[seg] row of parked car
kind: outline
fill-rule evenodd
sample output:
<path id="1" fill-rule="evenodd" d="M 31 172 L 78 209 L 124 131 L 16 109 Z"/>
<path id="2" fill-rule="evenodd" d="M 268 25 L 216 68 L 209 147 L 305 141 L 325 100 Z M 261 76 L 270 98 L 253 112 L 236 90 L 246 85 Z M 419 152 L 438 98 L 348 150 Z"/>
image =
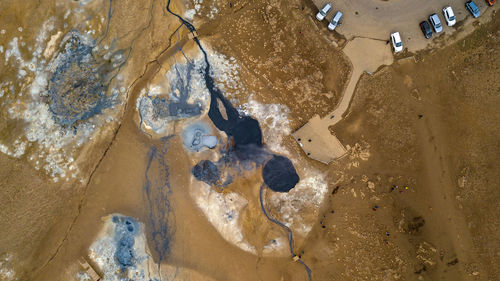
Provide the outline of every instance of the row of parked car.
<path id="1" fill-rule="evenodd" d="M 430 39 L 433 35 L 432 28 L 436 34 L 442 32 L 442 27 L 441 22 L 437 14 L 432 14 L 429 18 L 429 22 L 423 21 L 420 23 L 420 27 L 426 39 Z M 455 16 L 453 11 L 451 7 L 447 6 L 448 7 L 443 8 L 443 14 L 446 22 L 448 26 L 453 26 L 456 22 Z M 480 11 L 477 5 L 471 0 L 465 3 L 466 9 L 471 13 L 474 18 L 478 18 L 480 15 Z M 486 0 L 490 6 L 494 4 L 497 0 Z"/>
<path id="2" fill-rule="evenodd" d="M 432 25 L 432 28 L 436 34 L 441 32 L 443 29 L 441 22 L 438 15 L 435 13 L 429 16 L 429 21 L 423 21 L 420 23 L 420 27 L 424 35 L 427 39 L 431 38 L 433 34 L 431 27 Z M 443 8 L 443 14 L 446 22 L 448 26 L 452 26 L 456 24 L 456 19 L 453 11 L 451 7 L 447 6 L 448 7 Z"/>
<path id="3" fill-rule="evenodd" d="M 342 12 L 338 11 L 336 13 L 328 25 L 328 29 L 333 31 L 339 24 L 340 26 L 340 21 L 342 17 Z M 329 3 L 328 3 L 323 6 L 323 8 L 317 13 L 316 17 L 318 21 L 322 21 L 330 11 L 332 9 L 332 5 Z"/>
<path id="4" fill-rule="evenodd" d="M 435 13 L 429 16 L 429 21 L 425 20 L 420 23 L 420 27 L 426 39 L 430 39 L 433 35 L 432 28 L 435 33 L 440 33 L 443 29 L 440 19 L 438 15 Z M 450 6 L 447 6 L 442 9 L 443 15 L 448 26 L 452 26 L 456 24 L 456 19 L 453 10 Z M 402 40 L 399 32 L 395 32 L 391 34 L 391 41 L 395 52 L 399 52 L 403 50 Z M 472 14 L 474 18 L 478 18 L 480 15 L 480 11 L 477 5 L 471 0 L 470 0 L 465 3 L 466 9 Z M 333 31 L 336 27 L 340 25 L 340 21 L 342 17 L 342 12 L 338 11 L 336 13 L 328 25 L 328 29 Z M 323 8 L 317 13 L 316 17 L 318 21 L 322 21 L 330 11 L 332 9 L 332 5 L 328 3 L 323 6 Z M 485 0 L 491 6 L 497 1 L 495 0 Z"/>
<path id="5" fill-rule="evenodd" d="M 433 34 L 433 29 L 436 34 L 441 32 L 443 29 L 441 22 L 438 15 L 435 13 L 430 15 L 428 21 L 423 21 L 420 23 L 420 27 L 426 39 L 430 39 Z M 453 10 L 450 6 L 447 6 L 442 9 L 443 15 L 445 19 L 447 25 L 451 27 L 456 24 L 456 19 Z M 391 39 L 393 47 L 395 52 L 399 52 L 403 50 L 401 38 L 399 32 L 391 33 Z M 465 3 L 466 9 L 472 14 L 474 18 L 478 18 L 480 15 L 480 11 L 477 5 L 471 0 Z M 491 7 L 497 0 L 486 0 Z"/>

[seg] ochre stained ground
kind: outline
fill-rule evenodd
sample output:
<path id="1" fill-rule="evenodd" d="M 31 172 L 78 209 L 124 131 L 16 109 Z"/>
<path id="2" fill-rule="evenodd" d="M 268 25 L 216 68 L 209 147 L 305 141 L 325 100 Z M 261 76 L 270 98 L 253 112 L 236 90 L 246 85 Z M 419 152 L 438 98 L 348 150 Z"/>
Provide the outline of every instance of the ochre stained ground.
<path id="1" fill-rule="evenodd" d="M 300 165 L 313 167 L 327 174 L 329 193 L 311 232 L 296 248 L 313 272 L 313 280 L 499 280 L 500 193 L 498 187 L 500 120 L 498 105 L 500 101 L 500 20 L 494 15 L 490 24 L 478 26 L 471 35 L 447 47 L 419 52 L 411 59 L 399 60 L 371 75 L 363 74 L 357 86 L 347 117 L 331 128 L 348 149 L 348 156 L 327 166 L 308 159 L 290 135 L 284 141 L 286 148 L 301 161 Z M 129 96 L 118 127 L 100 137 L 88 158 L 84 182 L 62 187 L 31 167 L 24 159 L 14 159 L 0 153 L 0 254 L 16 253 L 12 263 L 19 280 L 73 280 L 77 258 L 86 255 L 102 224 L 101 218 L 115 212 L 124 213 L 148 224 L 142 189 L 148 151 L 152 145 L 161 146 L 160 141 L 149 138 L 139 130 L 134 103 L 141 89 L 148 85 L 159 71 L 172 65 L 180 47 L 191 50 L 195 47 L 183 28 L 170 39 L 180 22 L 164 11 L 165 1 L 123 1 L 112 16 L 127 20 L 112 22 L 110 29 L 123 38 L 139 33 L 128 64 Z M 292 130 L 298 129 L 315 114 L 323 115 L 333 110 L 338 102 L 351 72 L 349 63 L 341 51 L 324 38 L 311 20 L 316 11 L 312 2 L 299 0 L 281 1 L 235 1 L 231 9 L 228 0 L 223 0 L 216 19 L 201 18 L 195 20 L 200 38 L 219 52 L 236 58 L 242 67 L 240 78 L 259 103 L 282 103 L 289 107 Z M 176 211 L 176 230 L 167 264 L 191 269 L 216 280 L 307 280 L 303 267 L 287 258 L 264 258 L 247 253 L 223 240 L 194 204 L 187 191 L 189 183 L 186 173 L 192 164 L 183 149 L 179 137 L 169 140 L 170 148 L 165 157 L 170 166 L 170 179 L 173 190 L 171 201 Z M 0 4 L 3 13 L 0 22 L 27 22 L 31 10 L 41 18 L 57 13 L 56 6 L 32 1 L 24 5 L 8 2 Z M 260 179 L 255 175 L 242 185 L 252 186 Z M 143 31 L 139 27 L 152 15 L 151 24 Z M 7 32 L 15 32 L 16 24 L 6 25 Z M 259 234 L 248 234 L 251 241 L 259 241 Z M 260 230 L 271 231 L 263 219 Z M 104 15 L 107 11 L 104 7 L 95 11 Z M 174 8 L 182 10 L 182 3 L 175 3 Z M 0 124 L 3 133 L 10 124 Z"/>

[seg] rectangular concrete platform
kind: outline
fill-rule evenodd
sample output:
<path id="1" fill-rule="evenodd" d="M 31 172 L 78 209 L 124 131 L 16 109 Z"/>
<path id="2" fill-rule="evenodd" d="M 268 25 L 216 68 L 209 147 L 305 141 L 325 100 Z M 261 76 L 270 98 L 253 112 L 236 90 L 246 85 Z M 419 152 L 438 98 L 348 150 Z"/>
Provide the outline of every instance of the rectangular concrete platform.
<path id="1" fill-rule="evenodd" d="M 318 115 L 317 115 L 312 118 L 302 127 L 293 133 L 292 135 L 299 144 L 308 157 L 328 165 L 332 161 L 346 155 L 347 151 L 338 138 L 329 131 L 325 124 Z"/>
<path id="2" fill-rule="evenodd" d="M 94 267 L 90 265 L 86 258 L 82 257 L 78 260 L 78 261 L 83 272 L 86 273 L 91 280 L 92 281 L 100 281 L 102 277 L 100 276 L 94 268 Z"/>

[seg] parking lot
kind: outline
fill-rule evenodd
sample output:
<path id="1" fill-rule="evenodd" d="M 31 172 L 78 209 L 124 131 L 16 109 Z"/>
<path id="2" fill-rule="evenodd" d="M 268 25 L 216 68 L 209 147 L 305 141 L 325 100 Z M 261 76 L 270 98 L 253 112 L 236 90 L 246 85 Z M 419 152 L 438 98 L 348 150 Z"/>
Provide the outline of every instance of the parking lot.
<path id="1" fill-rule="evenodd" d="M 343 35 L 349 40 L 355 37 L 363 37 L 382 40 L 389 40 L 389 36 L 391 32 L 399 31 L 402 37 L 404 47 L 413 52 L 423 49 L 440 37 L 454 33 L 465 25 L 475 20 L 465 8 L 465 0 L 461 1 L 444 0 L 426 1 L 391 0 L 387 1 L 377 0 L 338 0 L 334 1 L 316 0 L 312 0 L 319 10 L 325 4 L 329 2 L 333 6 L 323 23 L 326 27 L 327 23 L 338 10 L 342 11 L 344 15 L 341 23 L 343 24 L 335 30 L 340 34 Z M 419 26 L 419 23 L 424 20 L 428 20 L 429 15 L 437 13 L 443 25 L 443 31 L 439 34 L 434 34 L 432 39 L 428 40 L 424 38 Z M 448 27 L 444 21 L 442 10 L 446 6 L 451 6 L 455 14 L 458 23 L 452 27 Z M 474 0 L 481 12 L 480 20 L 486 20 L 490 18 L 490 10 L 498 8 L 498 4 L 490 8 L 484 0 Z"/>
<path id="2" fill-rule="evenodd" d="M 326 163 L 345 155 L 346 151 L 342 144 L 333 136 L 331 136 L 329 128 L 339 122 L 346 115 L 358 81 L 363 72 L 374 73 L 380 66 L 392 64 L 394 58 L 391 54 L 392 47 L 389 47 L 390 34 L 397 31 L 400 33 L 404 49 L 413 52 L 424 49 L 430 45 L 442 46 L 461 38 L 474 30 L 474 21 L 485 22 L 491 20 L 491 11 L 499 6 L 488 7 L 486 1 L 480 0 L 474 1 L 482 13 L 478 19 L 473 18 L 465 6 L 465 0 L 461 1 L 442 0 L 422 2 L 418 1 L 391 0 L 387 1 L 377 0 L 348 0 L 328 1 L 322 0 L 314 2 L 320 11 L 327 2 L 333 6 L 323 21 L 318 22 L 317 18 L 314 19 L 317 24 L 324 27 L 326 32 L 337 32 L 345 37 L 349 41 L 343 47 L 344 52 L 351 62 L 353 71 L 340 102 L 333 111 L 325 116 L 317 116 L 293 133 L 295 138 L 301 147 L 308 156 L 319 161 Z M 433 33 L 432 39 L 426 39 L 419 26 L 420 22 L 425 21 L 429 22 L 429 16 L 436 13 L 441 21 L 443 30 L 439 34 Z M 445 6 L 451 6 L 455 14 L 456 24 L 451 27 L 447 26 L 442 10 Z M 338 10 L 344 14 L 340 25 L 333 31 L 326 30 L 328 23 Z"/>

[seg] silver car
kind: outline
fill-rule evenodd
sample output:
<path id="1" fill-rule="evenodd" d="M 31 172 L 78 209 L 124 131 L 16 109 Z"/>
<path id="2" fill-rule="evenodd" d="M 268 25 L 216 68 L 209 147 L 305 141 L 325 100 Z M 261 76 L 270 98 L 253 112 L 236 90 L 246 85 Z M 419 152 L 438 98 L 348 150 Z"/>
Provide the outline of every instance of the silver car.
<path id="1" fill-rule="evenodd" d="M 328 29 L 333 31 L 339 24 L 340 19 L 341 21 L 342 16 L 342 12 L 338 11 L 337 12 L 334 16 L 330 22 L 328 26 Z"/>
<path id="2" fill-rule="evenodd" d="M 429 16 L 429 21 L 431 24 L 435 32 L 436 33 L 440 33 L 442 30 L 442 25 L 439 18 L 437 14 L 436 13 Z"/>
<path id="3" fill-rule="evenodd" d="M 316 17 L 318 21 L 322 21 L 331 9 L 332 7 L 330 3 L 328 3 L 317 13 Z"/>

